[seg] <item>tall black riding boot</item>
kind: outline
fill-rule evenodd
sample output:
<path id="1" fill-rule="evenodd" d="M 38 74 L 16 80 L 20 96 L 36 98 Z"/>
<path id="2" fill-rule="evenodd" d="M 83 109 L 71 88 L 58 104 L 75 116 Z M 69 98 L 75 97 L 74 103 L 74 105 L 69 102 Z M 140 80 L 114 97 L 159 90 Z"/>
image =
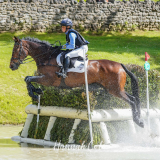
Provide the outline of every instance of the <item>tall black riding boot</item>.
<path id="1" fill-rule="evenodd" d="M 63 77 L 64 78 L 68 77 L 67 76 L 67 72 L 69 68 L 70 62 L 70 57 L 66 57 L 64 61 L 64 67 L 63 65 L 64 69 L 64 72 L 60 73 L 57 73 L 58 75 Z"/>
<path id="2" fill-rule="evenodd" d="M 64 73 L 66 77 L 65 78 L 67 77 L 67 72 L 69 68 L 70 62 L 70 57 L 67 56 L 65 59 L 64 66 Z M 63 76 L 63 78 L 64 78 L 64 77 Z"/>

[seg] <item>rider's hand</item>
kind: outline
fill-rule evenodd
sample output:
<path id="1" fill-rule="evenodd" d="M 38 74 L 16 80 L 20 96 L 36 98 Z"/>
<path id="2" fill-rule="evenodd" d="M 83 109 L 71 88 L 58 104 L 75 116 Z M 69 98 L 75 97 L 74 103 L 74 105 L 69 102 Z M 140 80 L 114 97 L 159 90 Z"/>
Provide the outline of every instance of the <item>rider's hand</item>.
<path id="1" fill-rule="evenodd" d="M 64 45 L 63 44 L 62 49 L 66 49 L 66 45 Z"/>

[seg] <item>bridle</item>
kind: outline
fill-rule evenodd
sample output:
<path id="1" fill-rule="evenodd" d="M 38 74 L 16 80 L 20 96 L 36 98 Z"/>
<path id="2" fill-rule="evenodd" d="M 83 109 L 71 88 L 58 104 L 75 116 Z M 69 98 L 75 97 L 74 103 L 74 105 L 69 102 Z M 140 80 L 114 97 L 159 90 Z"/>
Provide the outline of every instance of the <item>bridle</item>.
<path id="1" fill-rule="evenodd" d="M 25 58 L 27 55 L 22 45 L 22 41 L 20 39 L 20 43 L 19 42 L 15 42 L 15 45 L 19 46 L 20 45 L 20 50 L 18 54 L 18 58 L 13 58 L 12 56 L 11 60 L 19 60 L 17 61 L 21 64 L 23 64 L 23 60 L 25 59 L 21 59 L 22 51 L 25 53 Z M 18 43 L 18 44 L 17 45 L 17 43 Z"/>
<path id="2" fill-rule="evenodd" d="M 27 55 L 22 45 L 22 40 L 20 40 L 20 43 L 18 42 L 16 42 L 15 43 L 15 45 L 19 46 L 20 45 L 20 50 L 18 54 L 18 58 L 13 58 L 12 56 L 11 60 L 19 60 L 17 61 L 21 64 L 25 64 L 33 61 L 35 60 L 27 61 L 28 60 L 33 58 L 26 58 L 22 59 L 20 58 L 22 54 L 22 50 L 25 54 L 25 57 L 27 57 Z M 57 50 L 61 49 L 61 43 L 59 40 L 57 41 L 56 40 L 54 44 L 50 44 L 56 46 L 56 42 L 58 42 L 59 42 L 60 46 L 56 49 L 55 50 L 49 57 L 49 60 L 47 64 L 40 64 L 42 65 L 46 65 L 60 67 L 57 65 L 50 65 L 50 60 L 52 56 Z M 46 52 L 41 54 L 40 54 L 34 57 L 37 57 L 35 58 L 42 56 L 46 54 Z M 23 62 L 26 61 L 28 62 Z M 19 44 L 17 44 L 16 44 L 17 43 Z"/>

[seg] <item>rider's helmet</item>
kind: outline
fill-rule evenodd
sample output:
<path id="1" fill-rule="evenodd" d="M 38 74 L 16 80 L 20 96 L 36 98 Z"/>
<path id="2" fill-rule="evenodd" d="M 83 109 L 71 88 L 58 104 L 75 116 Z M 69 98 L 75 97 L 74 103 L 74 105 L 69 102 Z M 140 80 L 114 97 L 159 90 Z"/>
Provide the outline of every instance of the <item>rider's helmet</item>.
<path id="1" fill-rule="evenodd" d="M 63 19 L 60 24 L 62 25 L 60 26 L 70 26 L 70 29 L 73 25 L 72 20 L 71 20 L 68 18 L 64 19 Z"/>

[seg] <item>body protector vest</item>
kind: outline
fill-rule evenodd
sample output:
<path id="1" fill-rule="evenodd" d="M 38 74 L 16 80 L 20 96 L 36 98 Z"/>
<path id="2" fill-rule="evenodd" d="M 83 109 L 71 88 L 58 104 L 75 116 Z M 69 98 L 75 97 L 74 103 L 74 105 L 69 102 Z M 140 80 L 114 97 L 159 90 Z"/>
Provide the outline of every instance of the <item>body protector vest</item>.
<path id="1" fill-rule="evenodd" d="M 79 47 L 78 48 L 82 46 L 83 45 L 87 45 L 90 43 L 84 39 L 80 33 L 73 29 L 70 29 L 67 34 L 66 36 L 66 40 L 68 44 L 70 42 L 69 35 L 72 31 L 74 33 L 78 36 L 77 37 L 75 40 L 75 47 Z"/>

